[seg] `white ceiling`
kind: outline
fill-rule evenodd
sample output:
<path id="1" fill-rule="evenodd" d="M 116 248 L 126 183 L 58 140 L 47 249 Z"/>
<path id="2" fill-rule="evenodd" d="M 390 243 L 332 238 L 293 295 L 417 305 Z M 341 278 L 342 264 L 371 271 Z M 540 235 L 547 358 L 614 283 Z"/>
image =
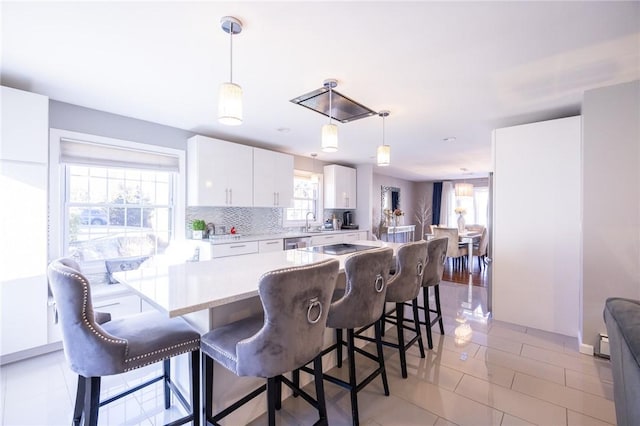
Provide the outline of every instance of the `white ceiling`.
<path id="1" fill-rule="evenodd" d="M 339 125 L 340 150 L 332 154 L 319 152 L 321 126 L 328 121 L 324 116 L 288 102 L 292 98 L 320 87 L 326 78 L 338 79 L 338 91 L 377 111 L 385 109 L 392 111 L 386 122 L 386 142 L 392 146 L 392 166 L 375 172 L 417 181 L 486 175 L 491 166 L 491 130 L 495 128 L 577 114 L 585 90 L 640 78 L 640 2 L 358 2 L 90 2 L 14 2 L 2 2 L 2 84 L 47 95 L 53 99 L 222 138 L 306 156 L 318 151 L 320 160 L 357 164 L 374 163 L 375 149 L 382 141 L 382 119 L 376 116 Z M 244 24 L 242 33 L 234 37 L 234 81 L 244 89 L 244 123 L 238 127 L 223 126 L 216 121 L 218 84 L 229 79 L 229 36 L 220 29 L 220 18 L 227 15 L 238 17 Z M 455 142 L 443 142 L 446 137 L 457 137 Z"/>

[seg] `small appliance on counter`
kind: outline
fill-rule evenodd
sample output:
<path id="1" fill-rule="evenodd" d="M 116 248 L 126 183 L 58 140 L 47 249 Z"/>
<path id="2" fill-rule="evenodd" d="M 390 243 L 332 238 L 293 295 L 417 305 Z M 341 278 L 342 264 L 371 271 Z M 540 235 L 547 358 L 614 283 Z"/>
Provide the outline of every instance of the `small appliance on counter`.
<path id="1" fill-rule="evenodd" d="M 342 224 L 341 229 L 348 230 L 354 230 L 359 229 L 358 225 L 354 224 L 353 221 L 353 213 L 350 211 L 345 211 L 343 214 L 343 220 Z"/>

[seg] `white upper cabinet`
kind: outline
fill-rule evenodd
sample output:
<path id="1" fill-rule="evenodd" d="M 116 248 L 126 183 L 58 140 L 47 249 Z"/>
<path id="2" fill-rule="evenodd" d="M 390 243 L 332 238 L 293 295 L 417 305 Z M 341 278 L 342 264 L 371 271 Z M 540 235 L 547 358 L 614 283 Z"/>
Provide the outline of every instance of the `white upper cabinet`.
<path id="1" fill-rule="evenodd" d="M 249 207 L 253 205 L 253 147 L 233 143 L 197 135 L 188 140 L 187 159 L 188 185 L 188 206 L 224 206 Z"/>
<path id="2" fill-rule="evenodd" d="M 1 115 L 0 160 L 9 160 L 48 164 L 48 136 L 49 132 L 48 117 L 49 98 L 45 96 L 2 86 L 1 91 Z"/>
<path id="3" fill-rule="evenodd" d="M 329 165 L 324 167 L 324 208 L 331 209 L 354 209 L 357 207 L 356 200 L 356 169 L 351 168 L 338 165 Z"/>
<path id="4" fill-rule="evenodd" d="M 253 205 L 256 207 L 289 207 L 293 196 L 294 163 L 293 156 L 277 152 L 257 148 L 253 148 Z"/>

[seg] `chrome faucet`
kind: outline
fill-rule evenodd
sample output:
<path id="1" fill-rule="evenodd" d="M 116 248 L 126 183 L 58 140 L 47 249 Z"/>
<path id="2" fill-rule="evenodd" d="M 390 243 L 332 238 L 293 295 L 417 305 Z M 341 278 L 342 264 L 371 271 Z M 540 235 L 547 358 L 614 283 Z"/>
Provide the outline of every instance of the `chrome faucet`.
<path id="1" fill-rule="evenodd" d="M 312 218 L 312 220 L 315 220 L 315 216 L 313 212 L 311 211 L 310 211 L 306 213 L 305 220 L 305 231 L 309 232 L 310 228 L 308 220 L 309 218 L 309 214 L 311 214 Z"/>

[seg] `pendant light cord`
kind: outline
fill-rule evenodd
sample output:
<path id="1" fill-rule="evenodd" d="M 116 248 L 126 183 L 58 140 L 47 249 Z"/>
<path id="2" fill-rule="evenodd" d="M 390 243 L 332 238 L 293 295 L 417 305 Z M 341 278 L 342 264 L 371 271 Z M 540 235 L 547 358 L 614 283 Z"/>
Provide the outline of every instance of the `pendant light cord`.
<path id="1" fill-rule="evenodd" d="M 233 28 L 234 24 L 232 22 L 230 25 L 230 29 L 229 33 L 230 37 L 230 82 L 233 83 Z"/>
<path id="2" fill-rule="evenodd" d="M 329 124 L 333 123 L 332 122 L 332 88 L 330 83 L 329 88 L 329 116 L 330 120 Z"/>
<path id="3" fill-rule="evenodd" d="M 384 114 L 383 117 L 383 144 L 381 145 L 385 146 L 385 120 L 386 116 Z"/>

